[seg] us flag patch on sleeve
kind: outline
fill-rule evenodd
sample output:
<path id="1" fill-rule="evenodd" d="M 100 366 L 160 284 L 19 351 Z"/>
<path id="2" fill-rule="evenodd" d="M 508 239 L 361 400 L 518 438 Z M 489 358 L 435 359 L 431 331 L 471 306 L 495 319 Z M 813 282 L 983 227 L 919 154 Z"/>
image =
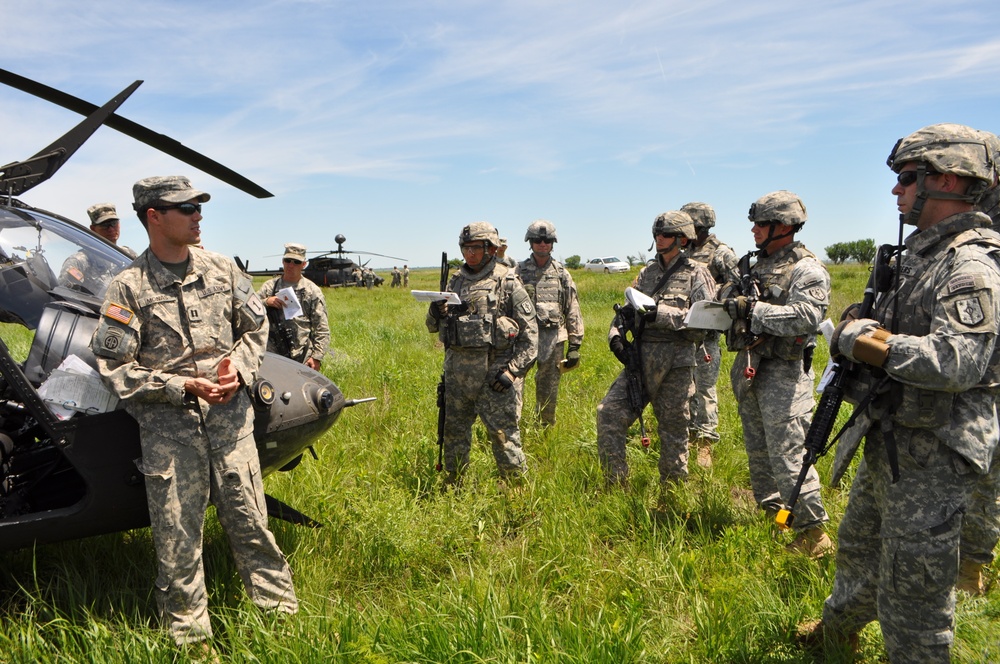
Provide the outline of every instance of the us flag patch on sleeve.
<path id="1" fill-rule="evenodd" d="M 134 317 L 134 313 L 128 309 L 120 305 L 112 303 L 109 303 L 104 315 L 123 324 L 128 325 Z"/>

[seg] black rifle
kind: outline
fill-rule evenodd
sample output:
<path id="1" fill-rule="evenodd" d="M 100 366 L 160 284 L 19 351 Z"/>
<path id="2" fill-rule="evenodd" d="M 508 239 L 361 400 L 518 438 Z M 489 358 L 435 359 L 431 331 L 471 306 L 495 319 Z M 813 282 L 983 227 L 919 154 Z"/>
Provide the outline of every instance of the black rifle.
<path id="1" fill-rule="evenodd" d="M 790 496 L 788 507 L 780 510 L 775 518 L 776 525 L 784 529 L 790 528 L 794 519 L 794 509 L 810 468 L 835 445 L 840 436 L 853 422 L 868 403 L 869 397 L 857 407 L 850 420 L 833 439 L 828 442 L 844 399 L 844 389 L 847 378 L 857 370 L 854 364 L 842 359 L 831 367 L 830 378 L 822 394 L 804 441 L 805 451 L 802 467 Z M 887 282 L 881 277 L 889 272 L 884 270 L 896 249 L 894 245 L 885 244 L 879 248 L 856 318 L 871 318 L 877 294 L 887 290 Z M 898 470 L 894 470 L 894 477 L 898 477 Z"/>
<path id="2" fill-rule="evenodd" d="M 443 453 L 446 409 L 445 392 L 445 373 L 442 372 L 437 388 L 438 424 L 437 432 L 438 438 L 437 442 L 439 454 L 435 469 L 440 472 L 443 468 Z M 440 292 L 445 292 L 448 284 L 449 270 L 447 252 L 442 252 L 440 275 Z M 446 326 L 444 335 L 446 352 L 449 338 L 447 327 L 450 318 L 446 316 L 441 319 L 440 324 Z M 436 302 L 430 306 L 439 306 Z"/>
<path id="3" fill-rule="evenodd" d="M 294 347 L 294 338 L 291 331 L 285 324 L 283 308 L 279 308 L 265 307 L 270 327 L 276 331 L 274 339 L 276 353 L 286 357 L 291 357 L 292 350 Z"/>
<path id="4" fill-rule="evenodd" d="M 741 258 L 738 263 L 739 280 L 735 283 L 738 294 L 748 298 L 751 302 L 755 302 L 759 299 L 761 294 L 758 281 L 751 274 L 750 259 L 758 255 L 758 251 L 750 251 Z M 747 319 L 735 320 L 733 326 L 734 334 L 745 339 L 747 346 L 752 346 L 756 340 L 751 331 Z"/>
<path id="5" fill-rule="evenodd" d="M 626 357 L 625 369 L 627 402 L 631 410 L 637 414 L 640 427 L 641 443 L 644 448 L 648 448 L 651 442 L 646 432 L 643 417 L 643 412 L 647 399 L 645 391 L 640 349 L 641 340 L 645 322 L 644 318 L 636 313 L 633 307 L 623 307 L 615 303 L 614 310 L 616 314 L 615 325 L 618 330 L 625 349 Z M 632 335 L 632 341 L 628 340 L 627 335 L 630 331 Z M 633 319 L 628 321 L 630 311 Z"/>

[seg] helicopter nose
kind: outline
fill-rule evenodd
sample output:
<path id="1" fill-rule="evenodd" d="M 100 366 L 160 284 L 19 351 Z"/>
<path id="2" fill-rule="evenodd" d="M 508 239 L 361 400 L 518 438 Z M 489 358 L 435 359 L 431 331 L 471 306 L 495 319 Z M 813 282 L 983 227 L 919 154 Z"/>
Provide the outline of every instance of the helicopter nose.
<path id="1" fill-rule="evenodd" d="M 330 411 L 333 406 L 335 398 L 332 392 L 328 389 L 324 387 L 317 387 L 312 390 L 310 395 L 315 406 L 320 413 L 326 413 Z"/>

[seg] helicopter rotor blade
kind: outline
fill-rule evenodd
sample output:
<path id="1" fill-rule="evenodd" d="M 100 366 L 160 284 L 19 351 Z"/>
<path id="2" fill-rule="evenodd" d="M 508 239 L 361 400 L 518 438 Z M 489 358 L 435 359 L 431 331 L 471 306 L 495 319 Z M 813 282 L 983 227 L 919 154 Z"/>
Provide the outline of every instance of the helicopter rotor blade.
<path id="1" fill-rule="evenodd" d="M 102 123 L 112 128 L 169 155 L 257 198 L 265 198 L 274 196 L 270 192 L 238 173 L 198 152 L 163 134 L 158 133 L 112 112 Z M 91 116 L 98 107 L 87 101 L 0 68 L 0 82 L 85 116 Z"/>
<path id="2" fill-rule="evenodd" d="M 142 80 L 137 80 L 101 107 L 96 107 L 85 119 L 52 143 L 24 161 L 14 162 L 0 167 L 0 184 L 5 195 L 19 195 L 52 177 L 68 160 L 96 131 L 133 92 L 142 84 Z"/>

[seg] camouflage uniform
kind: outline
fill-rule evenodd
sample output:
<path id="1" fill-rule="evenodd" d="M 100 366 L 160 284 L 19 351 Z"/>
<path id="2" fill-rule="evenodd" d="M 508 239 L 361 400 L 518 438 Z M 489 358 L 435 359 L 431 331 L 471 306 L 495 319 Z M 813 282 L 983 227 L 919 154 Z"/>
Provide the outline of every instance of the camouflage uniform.
<path id="1" fill-rule="evenodd" d="M 555 422 L 555 414 L 560 378 L 560 365 L 563 359 L 565 342 L 578 349 L 582 343 L 584 332 L 584 325 L 574 282 L 570 274 L 560 262 L 550 258 L 545 267 L 538 267 L 533 257 L 529 258 L 517 265 L 517 274 L 534 303 L 538 325 L 538 349 L 536 383 L 536 413 L 543 424 L 552 426 Z M 523 383 L 518 383 L 518 390 L 523 389 Z"/>
<path id="2" fill-rule="evenodd" d="M 403 288 L 408 287 L 409 281 L 409 276 L 410 272 L 408 266 L 404 266 L 402 273 L 403 281 Z"/>
<path id="3" fill-rule="evenodd" d="M 719 441 L 718 426 L 718 407 L 716 385 L 721 365 L 720 331 L 708 329 L 703 343 L 697 353 L 698 362 L 695 371 L 696 392 L 690 403 L 691 419 L 689 427 L 689 435 L 692 440 L 701 439 L 711 441 Z M 730 281 L 736 273 L 738 259 L 730 247 L 719 240 L 715 234 L 709 234 L 705 241 L 691 250 L 688 255 L 690 260 L 705 264 L 717 284 L 724 284 Z M 688 208 L 699 204 L 688 204 L 681 208 L 695 219 L 696 228 L 699 228 L 698 221 Z M 714 226 L 714 210 L 711 218 Z"/>
<path id="4" fill-rule="evenodd" d="M 63 262 L 58 279 L 59 285 L 91 294 L 100 294 L 117 272 L 120 266 L 116 263 L 111 262 L 96 254 L 81 249 L 70 256 Z"/>
<path id="5" fill-rule="evenodd" d="M 840 528 L 834 587 L 824 606 L 822 625 L 833 633 L 850 634 L 877 618 L 891 662 L 949 662 L 954 633 L 955 587 L 964 514 L 993 457 L 999 435 L 995 403 L 995 387 L 1000 381 L 1000 354 L 995 351 L 1000 314 L 1000 236 L 988 229 L 990 218 L 979 212 L 968 211 L 922 222 L 925 227 L 908 235 L 899 265 L 899 286 L 878 300 L 873 318 L 842 322 L 834 334 L 833 348 L 862 367 L 860 384 L 850 384 L 854 395 L 864 394 L 875 379 L 870 364 L 889 380 L 862 416 L 861 429 L 866 432 L 864 451 Z M 898 173 L 908 164 L 917 163 L 914 195 L 902 181 L 893 190 L 911 208 L 901 219 L 908 223 L 921 223 L 925 199 L 942 199 L 972 203 L 975 196 L 924 188 L 926 170 L 995 182 L 996 164 L 983 162 L 981 147 L 969 140 L 969 128 L 957 124 L 926 127 L 898 142 L 888 162 Z M 900 479 L 892 484 L 889 457 L 894 442 Z"/>
<path id="6" fill-rule="evenodd" d="M 395 267 L 394 267 L 391 274 L 392 278 L 391 283 L 391 287 L 401 287 L 401 272 Z"/>
<path id="7" fill-rule="evenodd" d="M 751 335 L 763 338 L 763 342 L 749 349 L 753 337 L 730 330 L 727 336 L 729 349 L 738 353 L 731 369 L 731 382 L 738 404 L 754 497 L 759 507 L 773 514 L 787 504 L 801 469 L 805 437 L 811 421 L 814 379 L 811 360 L 819 324 L 825 318 L 830 298 L 830 277 L 822 263 L 799 242 L 794 241 L 769 254 L 760 256 L 748 273 L 761 289 L 761 299 L 753 306 L 749 328 Z M 816 528 L 829 520 L 821 499 L 818 473 L 811 467 L 798 499 L 794 529 L 801 533 Z M 740 286 L 732 282 L 722 290 L 723 296 Z M 755 367 L 755 377 L 747 379 L 747 370 Z"/>
<path id="8" fill-rule="evenodd" d="M 155 594 L 160 613 L 178 645 L 211 637 L 202 557 L 204 516 L 211 500 L 229 540 L 240 575 L 252 601 L 261 608 L 293 613 L 298 609 L 290 570 L 267 525 L 263 486 L 253 433 L 253 409 L 246 389 L 240 389 L 228 403 L 211 405 L 184 390 L 187 378 L 216 377 L 221 360 L 229 358 L 245 386 L 255 381 L 267 333 L 263 306 L 252 290 L 252 281 L 226 257 L 191 247 L 186 276 L 181 281 L 148 250 L 111 282 L 92 344 L 104 382 L 124 401 L 125 409 L 139 422 L 142 457 L 136 464 L 144 475 L 153 536 L 159 562 Z M 183 177 L 187 192 L 194 192 Z"/>
<path id="9" fill-rule="evenodd" d="M 363 271 L 363 278 L 365 287 L 369 290 L 373 288 L 375 280 L 375 275 L 372 269 L 365 268 Z"/>
<path id="10" fill-rule="evenodd" d="M 492 259 L 476 273 L 464 266 L 451 277 L 447 290 L 456 293 L 469 307 L 466 313 L 439 319 L 429 311 L 426 322 L 429 332 L 436 332 L 446 348 L 444 367 L 445 398 L 444 465 L 451 479 L 456 478 L 468 464 L 472 437 L 472 426 L 478 413 L 487 431 L 500 476 L 521 475 L 527 470 L 519 430 L 520 396 L 517 387 L 536 358 L 538 334 L 535 312 L 530 299 L 513 271 Z M 496 393 L 491 387 L 494 377 L 506 368 L 515 376 L 515 388 Z"/>
<path id="11" fill-rule="evenodd" d="M 694 371 L 697 347 L 705 339 L 703 330 L 686 329 L 683 322 L 692 303 L 713 299 L 717 286 L 704 265 L 691 261 L 679 253 L 664 266 L 659 257 L 649 262 L 640 272 L 632 286 L 657 301 L 656 319 L 646 322 L 638 343 L 646 402 L 651 404 L 656 417 L 660 447 L 658 467 L 661 482 L 682 480 L 687 477 L 689 402 L 694 392 Z M 627 374 L 623 368 L 597 408 L 597 443 L 600 460 L 607 480 L 611 483 L 622 483 L 629 477 L 625 449 L 628 430 L 639 414 L 629 406 L 627 392 Z M 613 321 L 609 334 L 609 342 L 621 334 Z M 662 286 L 656 287 L 667 272 L 674 271 Z M 694 233 L 693 226 L 685 213 L 692 237 Z"/>
<path id="12" fill-rule="evenodd" d="M 283 352 L 287 346 L 277 325 L 270 324 L 267 342 L 267 351 L 280 354 L 302 363 L 311 358 L 319 362 L 323 361 L 330 343 L 330 329 L 327 315 L 325 297 L 322 289 L 306 277 L 302 276 L 297 284 L 289 284 L 279 275 L 264 283 L 256 293 L 262 301 L 274 295 L 280 290 L 289 286 L 293 287 L 304 314 L 285 321 L 283 313 L 277 312 L 281 319 L 278 324 L 284 327 L 291 335 L 291 347 L 288 352 Z"/>

